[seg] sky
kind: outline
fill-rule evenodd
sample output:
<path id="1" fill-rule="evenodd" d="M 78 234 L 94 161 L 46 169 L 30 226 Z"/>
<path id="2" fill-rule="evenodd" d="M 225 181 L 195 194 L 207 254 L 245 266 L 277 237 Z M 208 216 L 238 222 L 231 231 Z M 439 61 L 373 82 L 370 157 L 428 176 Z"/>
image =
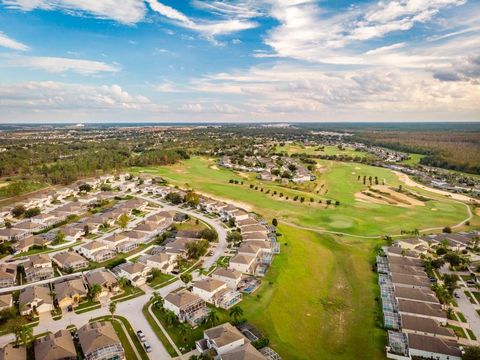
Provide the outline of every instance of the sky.
<path id="1" fill-rule="evenodd" d="M 436 121 L 480 121 L 480 0 L 167 0 L 0 0 L 0 123 L 57 122 L 235 122 Z"/>

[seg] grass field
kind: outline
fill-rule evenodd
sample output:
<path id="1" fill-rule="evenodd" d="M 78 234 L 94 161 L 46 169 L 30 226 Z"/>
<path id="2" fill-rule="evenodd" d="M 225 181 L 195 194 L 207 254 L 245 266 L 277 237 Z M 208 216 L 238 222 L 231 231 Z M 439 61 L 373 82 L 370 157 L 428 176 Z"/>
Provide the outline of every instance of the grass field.
<path id="1" fill-rule="evenodd" d="M 318 234 L 281 225 L 280 230 L 284 235 L 278 239 L 282 247 L 282 253 L 275 258 L 273 265 L 264 280 L 262 286 L 255 294 L 245 297 L 241 305 L 246 319 L 254 324 L 269 337 L 271 346 L 279 352 L 284 359 L 384 359 L 382 348 L 385 340 L 385 332 L 376 325 L 378 305 L 375 300 L 377 289 L 376 281 L 370 265 L 374 256 L 373 249 L 378 241 L 359 241 Z"/>
<path id="2" fill-rule="evenodd" d="M 360 202 L 355 199 L 355 193 L 367 189 L 363 182 L 357 180 L 358 176 L 377 177 L 388 185 L 396 187 L 401 183 L 393 172 L 385 169 L 361 164 L 318 160 L 320 167 L 317 181 L 307 185 L 311 189 L 299 187 L 295 189 L 272 182 L 264 182 L 256 179 L 254 174 L 235 174 L 228 170 L 212 168 L 213 161 L 203 158 L 193 158 L 180 164 L 168 167 L 136 168 L 130 170 L 135 173 L 143 172 L 164 177 L 171 183 L 183 187 L 192 187 L 198 191 L 222 198 L 229 199 L 242 203 L 268 218 L 275 218 L 299 225 L 343 232 L 356 235 L 373 235 L 396 234 L 403 230 L 409 230 L 454 225 L 467 217 L 466 206 L 447 199 L 427 201 L 425 205 L 406 208 L 395 206 Z M 325 199 L 339 200 L 339 207 L 325 205 Z M 294 196 L 305 197 L 306 201 L 301 204 L 292 200 Z M 230 179 L 244 180 L 244 185 L 229 184 Z M 248 184 L 254 184 L 264 189 L 264 191 L 250 189 Z M 324 186 L 319 194 L 312 192 L 312 188 L 320 187 L 322 183 Z M 273 191 L 283 192 L 285 197 L 272 196 Z M 313 203 L 309 202 L 310 197 L 315 198 Z M 269 188 L 271 193 L 265 194 Z M 323 199 L 323 204 L 317 202 Z M 290 200 L 284 200 L 288 196 Z"/>
<path id="3" fill-rule="evenodd" d="M 399 163 L 402 164 L 414 166 L 420 164 L 420 160 L 426 156 L 421 154 L 410 153 L 410 159 L 405 160 Z"/>
<path id="4" fill-rule="evenodd" d="M 335 146 L 329 146 L 327 145 L 323 147 L 323 150 L 321 150 L 316 146 L 305 146 L 297 144 L 287 144 L 283 146 L 278 146 L 275 148 L 275 152 L 285 152 L 289 154 L 289 155 L 293 154 L 304 153 L 308 155 L 313 155 L 318 156 L 325 155 L 329 156 L 334 155 L 343 155 L 347 156 L 365 158 L 363 157 L 372 156 L 367 153 L 362 151 L 356 151 L 352 148 L 345 148 L 342 150 Z"/>

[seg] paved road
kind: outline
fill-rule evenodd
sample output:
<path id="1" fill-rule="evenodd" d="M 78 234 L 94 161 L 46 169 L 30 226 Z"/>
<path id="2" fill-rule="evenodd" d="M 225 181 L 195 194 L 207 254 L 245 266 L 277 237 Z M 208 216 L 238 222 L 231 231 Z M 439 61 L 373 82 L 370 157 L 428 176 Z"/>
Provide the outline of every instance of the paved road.
<path id="1" fill-rule="evenodd" d="M 145 334 L 152 348 L 152 352 L 148 354 L 149 358 L 158 360 L 171 359 L 169 354 L 161 343 L 143 315 L 142 310 L 143 306 L 148 302 L 154 290 L 148 287 L 144 287 L 145 295 L 126 301 L 117 304 L 117 310 L 116 314 L 125 317 L 130 323 L 135 331 L 142 330 Z M 108 310 L 108 304 L 103 304 L 101 308 L 81 314 L 75 314 L 74 312 L 64 313 L 60 320 L 55 321 L 49 317 L 41 322 L 38 326 L 34 328 L 34 333 L 37 334 L 48 331 L 55 332 L 72 324 L 78 328 L 87 323 L 90 319 L 110 314 Z M 219 241 L 212 255 L 205 258 L 203 267 L 208 268 L 212 265 L 223 255 L 227 245 L 226 237 L 227 231 L 219 221 L 208 217 L 191 210 L 182 208 L 164 203 L 150 198 L 145 198 L 149 201 L 163 205 L 162 211 L 178 211 L 200 219 L 214 228 L 217 232 L 219 236 Z M 163 298 L 172 291 L 184 286 L 182 281 L 178 280 L 170 284 L 157 290 Z M 14 334 L 8 334 L 0 337 L 0 347 L 14 340 Z M 193 274 L 194 279 L 201 278 L 199 274 Z"/>

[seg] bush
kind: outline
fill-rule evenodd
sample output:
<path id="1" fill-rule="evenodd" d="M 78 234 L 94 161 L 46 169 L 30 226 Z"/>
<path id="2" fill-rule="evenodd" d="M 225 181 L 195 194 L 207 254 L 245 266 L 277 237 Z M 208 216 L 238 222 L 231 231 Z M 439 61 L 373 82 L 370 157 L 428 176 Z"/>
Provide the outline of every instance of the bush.
<path id="1" fill-rule="evenodd" d="M 124 258 L 120 259 L 114 260 L 109 263 L 105 266 L 106 268 L 111 270 L 112 269 L 117 266 L 121 264 L 126 263 L 126 259 Z"/>

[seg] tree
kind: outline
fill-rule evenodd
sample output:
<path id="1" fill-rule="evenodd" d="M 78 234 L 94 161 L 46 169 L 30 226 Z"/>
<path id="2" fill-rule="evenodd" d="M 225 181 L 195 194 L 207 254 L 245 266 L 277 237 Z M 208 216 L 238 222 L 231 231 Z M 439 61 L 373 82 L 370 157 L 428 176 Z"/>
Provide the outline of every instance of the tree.
<path id="1" fill-rule="evenodd" d="M 208 241 L 206 240 L 199 240 L 197 241 L 192 241 L 188 242 L 185 246 L 187 253 L 188 258 L 194 259 L 198 259 L 202 256 L 206 254 L 210 245 Z"/>
<path id="2" fill-rule="evenodd" d="M 58 231 L 55 235 L 55 237 L 52 243 L 54 245 L 61 244 L 65 239 L 65 235 L 62 231 Z"/>
<path id="3" fill-rule="evenodd" d="M 101 293 L 102 292 L 102 288 L 101 288 L 100 284 L 96 283 L 94 284 L 93 284 L 89 290 L 89 295 L 90 299 L 95 300 L 96 300 Z"/>
<path id="4" fill-rule="evenodd" d="M 278 220 L 275 218 L 273 218 L 272 221 L 272 225 L 276 227 L 278 226 Z"/>
<path id="5" fill-rule="evenodd" d="M 25 206 L 21 205 L 16 205 L 11 211 L 12 215 L 17 218 L 24 214 L 26 210 Z"/>
<path id="6" fill-rule="evenodd" d="M 188 332 L 190 328 L 189 327 L 186 323 L 179 323 L 176 327 L 180 335 L 181 336 L 183 337 L 183 341 L 186 342 L 187 340 L 185 336 Z"/>
<path id="7" fill-rule="evenodd" d="M 218 237 L 218 235 L 216 231 L 210 228 L 204 228 L 200 233 L 200 238 L 208 240 L 209 242 L 216 241 Z"/>
<path id="8" fill-rule="evenodd" d="M 185 283 L 186 284 L 190 283 L 191 282 L 193 278 L 191 274 L 189 273 L 182 273 L 180 277 L 181 281 Z"/>
<path id="9" fill-rule="evenodd" d="M 443 228 L 442 232 L 445 233 L 452 233 L 452 229 L 448 226 L 447 226 Z"/>
<path id="10" fill-rule="evenodd" d="M 226 238 L 227 242 L 232 243 L 237 243 L 241 242 L 243 238 L 242 237 L 241 233 L 237 231 L 232 231 L 228 233 Z"/>
<path id="11" fill-rule="evenodd" d="M 187 193 L 184 200 L 187 204 L 193 207 L 197 206 L 199 204 L 200 200 L 200 198 L 198 194 L 197 194 L 192 190 L 191 190 L 187 192 Z"/>
<path id="12" fill-rule="evenodd" d="M 124 289 L 128 286 L 129 280 L 125 277 L 123 276 L 118 279 L 118 283 L 121 288 Z"/>
<path id="13" fill-rule="evenodd" d="M 110 312 L 112 316 L 112 320 L 113 320 L 115 312 L 116 312 L 116 302 L 112 302 L 114 301 L 110 302 L 109 307 L 109 312 Z"/>
<path id="14" fill-rule="evenodd" d="M 476 346 L 472 346 L 474 347 L 467 347 L 465 350 L 465 352 L 462 357 L 463 360 L 476 360 L 480 359 L 480 347 Z"/>
<path id="15" fill-rule="evenodd" d="M 229 314 L 232 319 L 233 319 L 234 323 L 238 323 L 239 318 L 243 315 L 243 311 L 241 307 L 237 305 L 233 307 L 230 310 Z"/>
<path id="16" fill-rule="evenodd" d="M 33 328 L 29 326 L 25 325 L 19 325 L 14 328 L 15 340 L 18 345 L 23 345 L 27 347 L 29 343 L 33 341 Z"/>
<path id="17" fill-rule="evenodd" d="M 90 192 L 92 190 L 92 186 L 88 184 L 81 184 L 79 187 L 79 191 L 88 192 Z"/>
<path id="18" fill-rule="evenodd" d="M 31 218 L 40 214 L 41 212 L 40 208 L 36 207 L 32 208 L 31 208 L 25 211 L 24 216 L 27 218 Z"/>
<path id="19" fill-rule="evenodd" d="M 444 283 L 444 286 L 450 295 L 453 295 L 454 292 L 457 287 L 458 276 L 454 274 L 445 274 L 443 279 Z"/>
<path id="20" fill-rule="evenodd" d="M 158 309 L 164 308 L 163 307 L 164 301 L 161 295 L 156 291 L 154 291 L 150 299 L 151 302 L 153 306 L 154 306 Z"/>
<path id="21" fill-rule="evenodd" d="M 183 198 L 182 197 L 179 193 L 175 192 L 168 193 L 165 197 L 166 200 L 176 205 L 177 205 L 183 202 Z"/>
<path id="22" fill-rule="evenodd" d="M 90 230 L 88 225 L 84 225 L 83 230 L 86 237 L 87 235 L 88 237 Z"/>
<path id="23" fill-rule="evenodd" d="M 212 327 L 217 325 L 219 321 L 219 317 L 217 311 L 213 309 L 209 312 L 209 313 L 205 319 L 205 323 L 210 325 Z"/>
<path id="24" fill-rule="evenodd" d="M 123 229 L 125 229 L 127 227 L 129 220 L 130 220 L 128 215 L 125 213 L 121 215 L 120 216 L 117 221 L 117 224 Z"/>
<path id="25" fill-rule="evenodd" d="M 458 254 L 454 252 L 449 252 L 444 255 L 444 259 L 448 262 L 449 262 L 452 267 L 455 267 L 460 265 L 463 261 L 462 257 Z"/>
<path id="26" fill-rule="evenodd" d="M 165 321 L 167 325 L 168 326 L 170 327 L 176 324 L 177 320 L 176 314 L 169 310 L 168 310 L 165 315 Z"/>

